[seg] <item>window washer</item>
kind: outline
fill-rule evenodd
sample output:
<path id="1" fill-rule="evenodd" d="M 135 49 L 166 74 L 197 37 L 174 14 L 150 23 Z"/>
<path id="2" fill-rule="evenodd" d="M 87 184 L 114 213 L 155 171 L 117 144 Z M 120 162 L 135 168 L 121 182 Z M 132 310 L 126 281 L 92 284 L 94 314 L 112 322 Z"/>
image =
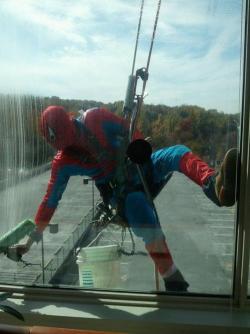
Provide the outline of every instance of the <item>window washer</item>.
<path id="1" fill-rule="evenodd" d="M 116 196 L 115 179 L 119 151 L 123 137 L 129 126 L 128 122 L 124 119 L 103 108 L 97 108 L 89 109 L 76 119 L 71 116 L 60 106 L 50 106 L 43 111 L 41 118 L 41 132 L 49 144 L 57 150 L 52 163 L 51 176 L 48 184 L 47 191 L 37 211 L 35 218 L 36 229 L 28 238 L 26 243 L 14 246 L 19 254 L 25 254 L 30 248 L 34 241 L 38 242 L 44 230 L 49 223 L 56 209 L 66 187 L 70 176 L 77 175 L 87 176 L 93 179 L 103 198 L 105 204 L 118 207 L 118 212 L 126 221 L 136 235 L 144 240 L 145 247 L 155 264 L 165 284 L 166 291 L 173 292 L 186 292 L 189 285 L 180 271 L 175 265 L 160 225 L 148 200 L 135 170 L 134 164 L 128 162 L 126 180 L 122 190 L 123 196 Z M 182 145 L 162 148 L 152 153 L 149 161 L 142 165 L 148 183 L 149 189 L 154 197 L 158 194 L 167 177 L 168 180 L 173 172 L 180 172 L 200 186 L 208 198 L 218 206 L 233 206 L 236 200 L 236 178 L 237 150 L 233 148 L 227 152 L 221 165 L 219 172 L 210 167 L 187 147 Z M 139 131 L 135 131 L 133 140 L 143 139 L 143 135 Z"/>

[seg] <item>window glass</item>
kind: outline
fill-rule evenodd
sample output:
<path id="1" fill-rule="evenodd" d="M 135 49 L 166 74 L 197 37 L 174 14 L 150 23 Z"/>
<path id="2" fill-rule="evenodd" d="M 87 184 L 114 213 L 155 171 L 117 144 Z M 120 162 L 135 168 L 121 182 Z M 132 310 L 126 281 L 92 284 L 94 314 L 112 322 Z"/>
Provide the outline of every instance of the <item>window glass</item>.
<path id="1" fill-rule="evenodd" d="M 235 227 L 234 181 L 235 173 L 235 150 L 225 157 L 227 151 L 238 146 L 240 114 L 242 27 L 243 0 L 168 1 L 161 5 L 151 57 L 150 50 L 154 24 L 157 17 L 157 3 L 146 2 L 141 12 L 140 2 L 112 1 L 111 5 L 96 0 L 72 2 L 63 1 L 2 1 L 0 7 L 1 72 L 0 79 L 0 150 L 0 217 L 1 283 L 28 285 L 55 285 L 86 288 L 133 291 L 161 291 L 184 293 L 232 294 Z M 140 11 L 143 15 L 134 70 L 135 85 L 126 91 L 127 79 L 131 72 Z M 128 124 L 134 111 L 133 104 L 140 106 L 140 94 L 146 96 L 137 116 L 135 125 L 140 131 L 132 131 Z M 137 142 L 128 152 L 130 159 L 125 159 L 129 137 Z M 123 101 L 126 93 L 133 101 L 123 109 Z M 146 81 L 145 68 L 148 62 L 150 75 Z M 225 191 L 224 175 L 231 192 Z M 146 142 L 139 140 L 143 137 L 151 137 Z M 151 146 L 153 154 L 148 161 Z"/>

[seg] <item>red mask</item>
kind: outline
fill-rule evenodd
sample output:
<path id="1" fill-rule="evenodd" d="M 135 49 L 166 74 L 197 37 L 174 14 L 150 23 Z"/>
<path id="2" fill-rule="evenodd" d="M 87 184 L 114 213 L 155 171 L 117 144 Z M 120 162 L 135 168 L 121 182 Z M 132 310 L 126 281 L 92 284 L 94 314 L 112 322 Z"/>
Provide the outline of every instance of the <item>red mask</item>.
<path id="1" fill-rule="evenodd" d="M 50 106 L 44 110 L 41 116 L 41 122 L 40 122 L 42 134 L 51 146 L 52 146 L 58 150 L 62 150 L 70 146 L 74 143 L 76 136 L 76 130 L 74 125 L 73 120 L 69 114 L 65 110 L 62 106 Z"/>

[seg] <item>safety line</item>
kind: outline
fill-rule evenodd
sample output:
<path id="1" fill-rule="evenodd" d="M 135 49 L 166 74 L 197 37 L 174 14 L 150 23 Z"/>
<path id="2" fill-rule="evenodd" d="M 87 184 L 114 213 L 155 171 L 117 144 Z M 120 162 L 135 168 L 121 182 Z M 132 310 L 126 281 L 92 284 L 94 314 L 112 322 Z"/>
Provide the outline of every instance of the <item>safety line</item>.
<path id="1" fill-rule="evenodd" d="M 136 59 L 138 44 L 140 32 L 142 18 L 144 5 L 144 0 L 142 0 L 141 3 L 140 13 L 138 25 L 137 32 L 136 41 L 134 51 L 133 61 L 132 68 L 132 76 L 134 73 L 134 71 Z"/>
<path id="2" fill-rule="evenodd" d="M 159 0 L 158 3 L 157 10 L 155 18 L 153 32 L 151 40 L 149 52 L 148 56 L 147 63 L 145 70 L 145 74 L 147 77 L 149 68 L 152 53 L 155 37 L 158 21 L 161 5 L 161 0 Z M 136 110 L 135 115 L 133 118 L 132 132 L 136 131 L 135 130 L 137 120 L 140 113 L 143 102 L 143 100 L 145 92 L 147 82 L 147 78 L 143 80 L 142 92 L 141 93 L 140 98 L 138 98 L 138 105 Z M 130 134 L 130 138 L 132 138 L 133 134 L 134 133 Z"/>

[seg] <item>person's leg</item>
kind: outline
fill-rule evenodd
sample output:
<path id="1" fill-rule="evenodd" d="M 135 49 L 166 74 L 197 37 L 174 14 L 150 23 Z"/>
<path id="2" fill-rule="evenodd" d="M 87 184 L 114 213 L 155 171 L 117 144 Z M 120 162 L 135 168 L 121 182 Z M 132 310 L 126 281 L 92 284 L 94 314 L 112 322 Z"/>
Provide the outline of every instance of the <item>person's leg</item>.
<path id="1" fill-rule="evenodd" d="M 202 188 L 206 196 L 211 200 L 218 206 L 221 206 L 220 201 L 219 201 L 215 191 L 214 182 L 216 175 L 216 171 L 191 151 L 185 154 L 184 154 L 179 163 L 179 171 L 181 172 L 198 185 Z"/>
<path id="2" fill-rule="evenodd" d="M 211 167 L 187 147 L 183 145 L 177 145 L 159 150 L 152 154 L 152 160 L 154 172 L 154 181 L 157 182 L 161 181 L 167 174 L 176 171 L 181 172 L 201 187 L 206 196 L 218 206 L 232 206 L 236 200 L 236 195 L 235 191 L 236 185 L 236 178 L 237 158 L 238 154 L 235 148 L 229 150 L 226 154 L 220 167 L 219 171 L 217 171 Z"/>
<path id="3" fill-rule="evenodd" d="M 233 205 L 235 201 L 235 188 L 236 176 L 237 154 L 237 150 L 235 149 L 230 150 L 225 156 L 219 172 L 217 172 L 206 163 L 203 161 L 187 147 L 183 145 L 178 145 L 161 149 L 152 154 L 152 163 L 153 167 L 152 171 L 153 175 L 153 182 L 160 184 L 169 175 L 175 171 L 181 172 L 201 187 L 208 198 L 213 201 L 216 205 L 220 206 L 224 205 L 229 206 Z M 178 289 L 177 287 L 180 281 L 184 292 L 188 285 L 179 270 L 175 271 L 169 268 L 174 268 L 173 263 L 173 259 L 168 263 L 171 255 L 168 248 L 164 244 L 165 240 L 163 237 L 160 251 L 158 252 L 159 243 L 154 243 L 156 239 L 145 242 L 151 256 L 159 268 L 164 268 L 159 270 L 164 279 L 167 290 L 174 285 L 174 290 Z M 134 210 L 137 210 L 135 205 Z M 132 216 L 130 221 L 133 221 Z M 158 251 L 153 251 L 154 249 Z"/>
<path id="4" fill-rule="evenodd" d="M 220 167 L 218 171 L 210 167 L 196 155 L 191 152 L 184 154 L 180 161 L 180 171 L 200 186 L 201 186 L 206 196 L 218 206 L 231 206 L 235 204 L 236 198 L 236 179 L 237 157 L 238 156 L 237 149 L 234 148 L 229 150 L 226 154 Z"/>
<path id="5" fill-rule="evenodd" d="M 145 244 L 145 247 L 157 267 L 160 274 L 164 280 L 166 289 L 168 291 L 187 291 L 188 284 L 174 264 L 172 256 L 168 247 L 160 225 L 156 217 L 153 209 L 149 202 L 147 201 L 146 196 L 143 192 L 132 192 L 127 195 L 125 203 L 125 215 L 129 224 L 136 236 L 142 238 Z"/>

